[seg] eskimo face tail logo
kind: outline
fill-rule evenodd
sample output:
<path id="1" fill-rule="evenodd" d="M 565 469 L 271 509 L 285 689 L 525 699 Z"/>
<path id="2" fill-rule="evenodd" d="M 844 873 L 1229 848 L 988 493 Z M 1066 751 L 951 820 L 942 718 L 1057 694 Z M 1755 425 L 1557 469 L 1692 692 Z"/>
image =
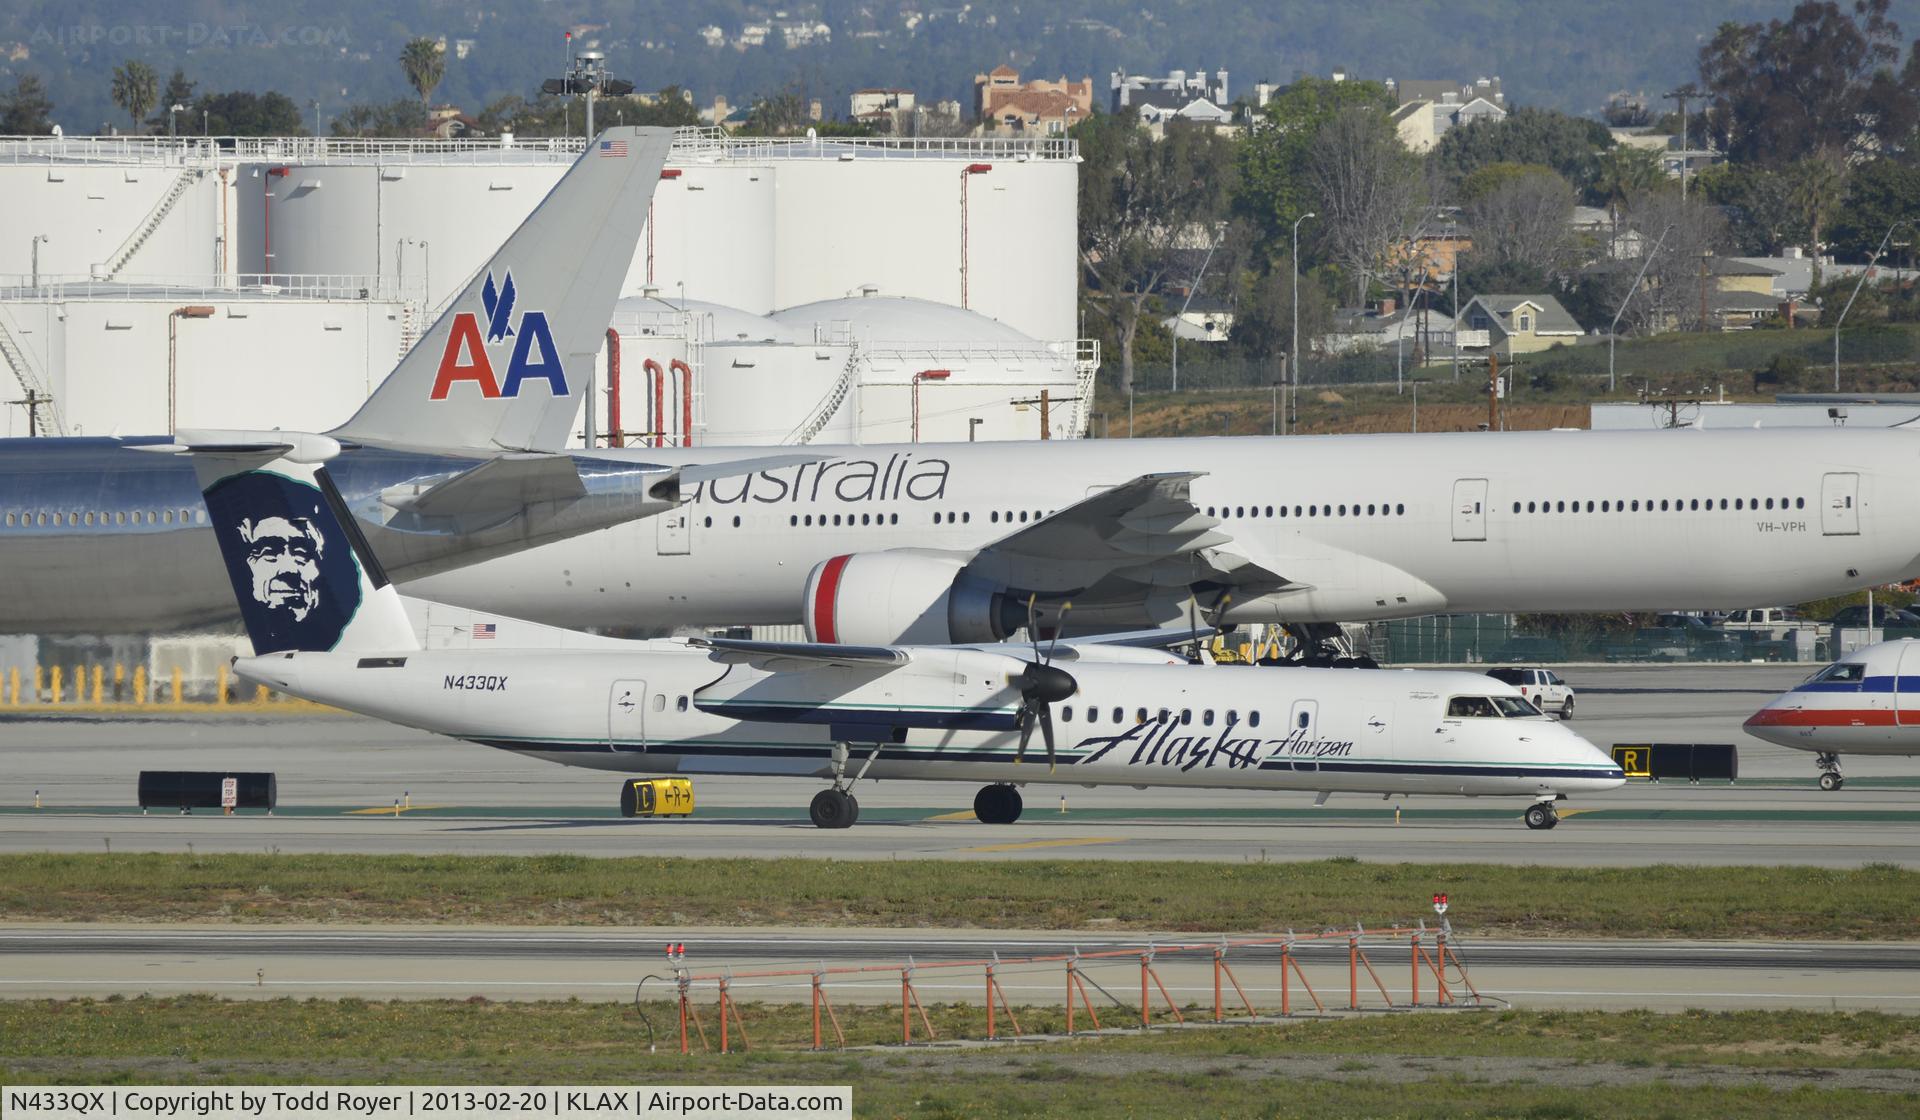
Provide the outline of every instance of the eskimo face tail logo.
<path id="1" fill-rule="evenodd" d="M 526 380 L 545 380 L 551 397 L 567 397 L 570 390 L 545 311 L 529 310 L 521 314 L 516 331 L 512 318 L 518 295 L 510 268 L 497 285 L 493 272 L 489 272 L 480 293 L 485 317 L 484 335 L 479 314 L 467 309 L 454 314 L 429 399 L 446 401 L 457 382 L 472 382 L 483 399 L 516 398 Z M 498 379 L 490 347 L 502 346 L 509 337 L 513 339 L 504 382 Z"/>
<path id="2" fill-rule="evenodd" d="M 268 471 L 252 471 L 222 479 L 205 492 L 209 513 L 249 636 L 258 654 L 333 649 L 361 604 L 360 572 L 346 537 L 316 487 Z"/>

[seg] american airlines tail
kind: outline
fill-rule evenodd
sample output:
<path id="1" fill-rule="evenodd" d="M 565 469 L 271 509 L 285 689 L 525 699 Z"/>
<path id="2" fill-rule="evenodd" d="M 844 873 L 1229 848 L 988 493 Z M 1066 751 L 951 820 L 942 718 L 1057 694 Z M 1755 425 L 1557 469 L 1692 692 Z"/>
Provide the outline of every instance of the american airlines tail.
<path id="1" fill-rule="evenodd" d="M 349 422 L 330 433 L 338 439 L 391 446 L 479 450 L 554 450 L 562 447 L 636 249 L 674 134 L 670 128 L 606 129 L 474 277 Z"/>
<path id="2" fill-rule="evenodd" d="M 420 648 L 402 603 L 327 475 L 323 463 L 339 450 L 336 440 L 302 434 L 285 443 L 236 443 L 221 447 L 198 446 L 192 455 L 209 516 L 245 626 L 257 655 L 315 651 L 405 651 Z"/>

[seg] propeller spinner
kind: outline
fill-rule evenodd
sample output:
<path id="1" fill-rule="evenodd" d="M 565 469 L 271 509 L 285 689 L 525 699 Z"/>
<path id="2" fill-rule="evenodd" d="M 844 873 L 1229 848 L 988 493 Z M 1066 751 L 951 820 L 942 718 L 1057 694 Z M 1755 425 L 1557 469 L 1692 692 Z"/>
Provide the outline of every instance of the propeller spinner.
<path id="1" fill-rule="evenodd" d="M 1009 680 L 1021 692 L 1022 706 L 1018 721 L 1020 734 L 1015 764 L 1023 760 L 1035 723 L 1039 725 L 1046 748 L 1050 773 L 1056 770 L 1056 743 L 1050 705 L 1071 697 L 1077 690 L 1077 682 L 1070 674 L 1050 665 L 1069 604 L 1063 603 L 1052 640 L 1043 658 L 1038 643 L 1036 609 L 1037 596 L 1030 596 L 1028 603 L 1028 633 L 1034 649 L 1034 658 Z"/>

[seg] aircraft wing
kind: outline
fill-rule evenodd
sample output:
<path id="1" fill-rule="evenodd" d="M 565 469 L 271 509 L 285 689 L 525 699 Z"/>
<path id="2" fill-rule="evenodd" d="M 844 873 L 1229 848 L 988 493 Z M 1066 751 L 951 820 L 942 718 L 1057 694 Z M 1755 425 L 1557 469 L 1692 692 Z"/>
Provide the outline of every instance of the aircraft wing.
<path id="1" fill-rule="evenodd" d="M 712 651 L 714 659 L 725 663 L 744 664 L 769 672 L 789 672 L 823 668 L 864 669 L 887 669 L 909 663 L 913 658 L 908 648 L 893 646 L 856 646 L 821 643 L 796 643 L 696 637 L 688 640 L 692 645 Z"/>
<path id="2" fill-rule="evenodd" d="M 1203 511 L 1190 497 L 1191 482 L 1205 472 L 1172 472 L 1144 475 L 1092 495 L 987 545 L 968 564 L 968 571 L 1003 585 L 1069 595 L 1115 582 L 1168 587 L 1210 583 L 1265 592 L 1291 584 L 1289 577 L 1260 565 L 1234 547 L 1234 537 L 1219 530 L 1220 519 Z"/>

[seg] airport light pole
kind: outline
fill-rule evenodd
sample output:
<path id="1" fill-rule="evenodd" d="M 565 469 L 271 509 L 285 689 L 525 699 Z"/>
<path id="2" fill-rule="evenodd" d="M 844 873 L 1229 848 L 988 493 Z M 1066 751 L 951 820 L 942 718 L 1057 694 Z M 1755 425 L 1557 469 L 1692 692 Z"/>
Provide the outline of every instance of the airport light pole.
<path id="1" fill-rule="evenodd" d="M 1647 255 L 1634 281 L 1627 294 L 1623 299 L 1609 327 L 1609 392 L 1615 391 L 1615 340 L 1617 332 L 1617 326 L 1632 297 L 1636 292 L 1654 256 L 1659 250 L 1666 236 L 1675 228 L 1673 223 L 1669 223 L 1663 230 L 1653 247 Z"/>
<path id="2" fill-rule="evenodd" d="M 1176 317 L 1172 334 L 1171 391 L 1178 393 L 1178 344 L 1180 336 L 1180 329 L 1192 299 L 1203 279 L 1220 237 L 1216 235 L 1210 242 L 1201 266 L 1193 282 L 1189 287 L 1179 313 Z"/>
<path id="3" fill-rule="evenodd" d="M 562 77 L 542 81 L 541 92 L 552 95 L 585 95 L 586 140 L 590 144 L 594 137 L 594 107 L 596 98 L 602 96 L 624 96 L 633 93 L 633 82 L 613 78 L 608 75 L 604 52 L 589 49 L 571 57 L 567 73 Z M 569 47 L 572 38 L 568 32 Z"/>
<path id="4" fill-rule="evenodd" d="M 1318 216 L 1313 212 L 1307 212 L 1299 217 L 1292 225 L 1292 254 L 1290 262 L 1292 273 L 1292 327 L 1291 372 L 1292 394 L 1296 400 L 1299 381 L 1303 371 L 1303 364 L 1299 359 L 1299 284 L 1300 272 L 1298 259 L 1299 239 L 1299 228 L 1304 221 Z"/>
<path id="5" fill-rule="evenodd" d="M 1840 386 L 1840 334 L 1842 325 L 1860 291 L 1878 260 L 1884 253 L 1894 232 L 1902 226 L 1910 224 L 1908 219 L 1902 219 L 1891 225 L 1864 268 L 1856 285 L 1834 326 L 1833 343 L 1833 390 L 1838 393 Z"/>

